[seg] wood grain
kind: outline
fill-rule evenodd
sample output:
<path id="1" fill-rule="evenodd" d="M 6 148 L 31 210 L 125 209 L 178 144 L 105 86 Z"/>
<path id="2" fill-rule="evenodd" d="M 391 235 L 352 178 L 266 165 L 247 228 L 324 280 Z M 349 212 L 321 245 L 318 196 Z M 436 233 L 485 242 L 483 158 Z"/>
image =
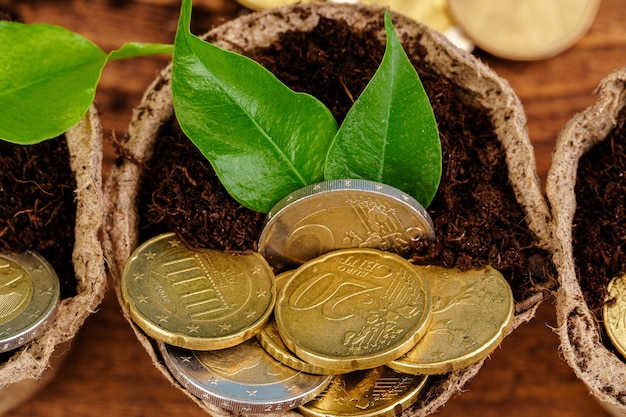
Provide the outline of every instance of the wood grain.
<path id="1" fill-rule="evenodd" d="M 38 395 L 8 414 L 12 416 L 37 416 L 46 417 L 71 415 L 91 417 L 178 415 L 193 417 L 207 415 L 180 392 L 169 384 L 153 366 L 123 318 L 114 295 L 110 290 L 99 311 L 90 318 L 74 341 L 67 359 L 52 383 L 44 387 Z M 466 392 L 449 402 L 437 415 L 442 416 L 527 416 L 531 415 L 584 417 L 608 415 L 560 357 L 557 337 L 552 328 L 556 323 L 553 299 L 543 303 L 535 319 L 516 330 L 488 360 L 478 375 L 466 387 Z M 551 59 L 533 62 L 516 62 L 499 59 L 478 51 L 477 55 L 510 83 L 521 99 L 527 115 L 529 133 L 535 147 L 539 175 L 545 179 L 555 138 L 563 125 L 575 114 L 594 102 L 593 90 L 604 76 L 626 63 L 626 4 L 621 0 L 603 0 L 594 23 L 587 35 L 567 51 Z M 84 35 L 108 51 L 127 41 L 172 42 L 175 31 L 179 4 L 178 0 L 85 0 L 49 1 L 0 0 L 0 9 L 17 10 L 24 22 L 42 22 L 62 25 Z M 168 56 L 115 62 L 106 68 L 96 98 L 107 141 L 104 176 L 112 163 L 111 137 L 122 137 L 143 92 L 167 61 Z M 196 0 L 192 28 L 197 33 L 244 12 L 234 0 Z"/>

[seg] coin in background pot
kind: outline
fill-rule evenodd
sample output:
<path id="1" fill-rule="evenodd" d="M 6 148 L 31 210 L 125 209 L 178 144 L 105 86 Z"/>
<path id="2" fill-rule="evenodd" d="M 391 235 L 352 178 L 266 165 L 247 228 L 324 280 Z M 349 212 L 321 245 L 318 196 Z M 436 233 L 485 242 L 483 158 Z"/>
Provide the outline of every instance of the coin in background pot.
<path id="1" fill-rule="evenodd" d="M 502 341 L 511 325 L 514 314 L 514 301 L 510 287 L 500 272 L 490 267 L 479 270 L 462 271 L 455 268 L 446 268 L 438 266 L 418 266 L 430 288 L 433 301 L 433 319 L 425 335 L 416 346 L 404 356 L 387 364 L 396 371 L 414 374 L 442 374 L 464 368 L 483 359 L 492 352 Z"/>
<path id="2" fill-rule="evenodd" d="M 484 0 L 448 0 L 448 8 L 454 20 L 462 30 L 477 46 L 494 55 L 504 58 L 518 60 L 536 60 L 551 57 L 570 47 L 586 33 L 593 22 L 601 0 L 553 0 L 549 1 L 537 0 L 502 0 L 498 1 Z"/>
<path id="3" fill-rule="evenodd" d="M 315 399 L 299 407 L 299 411 L 304 415 L 313 417 L 346 416 L 371 417 L 393 417 L 409 407 L 418 397 L 427 380 L 427 376 L 415 376 L 398 373 L 384 366 L 371 369 L 358 371 L 335 377 L 326 390 Z"/>
<path id="4" fill-rule="evenodd" d="M 227 349 L 212 351 L 193 351 L 159 343 L 159 347 L 168 368 L 175 378 L 189 391 L 201 399 L 223 408 L 238 413 L 262 413 L 283 411 L 294 408 L 313 399 L 326 388 L 333 377 L 328 376 L 312 375 L 296 371 L 282 364 L 267 354 L 255 339 L 251 339 L 241 344 Z"/>
<path id="5" fill-rule="evenodd" d="M 258 253 L 230 254 L 217 250 L 191 251 L 171 232 L 150 239 L 135 250 L 127 262 L 121 277 L 121 294 L 133 321 L 149 335 L 154 338 L 176 346 L 201 350 L 221 349 L 233 346 L 256 335 L 268 320 L 274 305 L 276 294 L 273 274 L 268 264 Z"/>
<path id="6" fill-rule="evenodd" d="M 603 309 L 604 323 L 605 328 L 610 339 L 615 348 L 619 351 L 622 356 L 626 357 L 626 274 L 612 279 L 607 287 L 607 299 Z"/>
<path id="7" fill-rule="evenodd" d="M 427 284 L 415 266 L 399 255 L 372 249 L 344 249 L 331 252 L 306 263 L 297 269 L 294 274 L 282 287 L 277 298 L 275 317 L 277 328 L 286 346 L 300 358 L 319 367 L 343 371 L 347 369 L 356 370 L 377 367 L 399 357 L 410 350 L 424 334 L 431 320 L 431 295 Z"/>
<path id="8" fill-rule="evenodd" d="M 40 255 L 31 251 L 17 254 L 0 254 L 0 352 L 6 352 L 17 348 L 29 342 L 45 330 L 49 321 L 56 312 L 60 299 L 60 286 L 58 278 L 52 266 Z"/>
<path id="9" fill-rule="evenodd" d="M 372 248 L 389 251 L 404 255 L 409 253 L 415 240 L 434 240 L 434 225 L 426 210 L 414 199 L 396 188 L 376 182 L 364 180 L 331 180 L 307 186 L 290 194 L 275 205 L 269 213 L 259 240 L 259 251 L 278 272 L 290 269 L 330 251 L 345 248 Z"/>
<path id="10" fill-rule="evenodd" d="M 458 29 L 454 23 L 449 13 L 446 0 L 361 0 L 366 4 L 377 4 L 387 6 L 392 10 L 407 16 L 417 21 L 425 24 L 444 35 L 454 44 L 461 49 L 471 52 L 473 48 L 472 42 L 463 35 Z"/>

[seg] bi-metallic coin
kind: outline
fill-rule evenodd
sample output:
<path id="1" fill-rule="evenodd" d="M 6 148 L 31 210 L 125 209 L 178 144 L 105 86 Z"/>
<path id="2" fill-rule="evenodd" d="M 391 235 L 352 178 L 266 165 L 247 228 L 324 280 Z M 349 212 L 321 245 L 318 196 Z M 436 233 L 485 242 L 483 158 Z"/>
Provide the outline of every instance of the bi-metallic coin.
<path id="1" fill-rule="evenodd" d="M 150 239 L 135 250 L 127 262 L 121 278 L 121 295 L 133 321 L 151 337 L 179 347 L 202 350 L 222 349 L 233 346 L 256 335 L 267 321 L 272 312 L 276 296 L 273 274 L 268 264 L 258 253 L 230 254 L 217 250 L 191 251 L 171 232 Z"/>
<path id="2" fill-rule="evenodd" d="M 199 398 L 218 406 L 236 413 L 257 413 L 278 412 L 292 409 L 313 399 L 327 387 L 331 380 L 332 376 L 311 375 L 294 370 L 282 364 L 267 354 L 255 339 L 251 339 L 241 344 L 227 349 L 211 351 L 193 351 L 159 343 L 159 347 L 168 368 L 175 378 L 188 390 Z"/>
<path id="3" fill-rule="evenodd" d="M 426 333 L 413 349 L 400 358 L 389 363 L 388 366 L 397 371 L 412 374 L 441 374 L 454 371 L 478 362 L 490 354 L 501 342 L 510 328 L 514 314 L 514 301 L 510 287 L 502 275 L 496 270 L 490 267 L 478 270 L 462 271 L 458 269 L 438 266 L 420 266 L 419 268 L 429 285 L 433 301 L 433 319 Z"/>
<path id="4" fill-rule="evenodd" d="M 377 367 L 397 358 L 410 350 L 424 334 L 431 320 L 431 298 L 428 285 L 414 265 L 398 255 L 373 249 L 343 249 L 328 253 L 302 265 L 282 287 L 277 298 L 275 317 L 277 328 L 287 348 L 304 361 L 320 367 L 342 371 L 347 369 L 356 370 Z"/>
<path id="5" fill-rule="evenodd" d="M 600 0 L 552 0 L 548 1 L 538 0 L 501 0 L 497 1 L 487 0 L 448 0 L 448 7 L 453 19 L 461 29 L 477 46 L 498 57 L 517 60 L 537 60 L 551 57 L 567 49 L 580 39 L 588 30 L 595 18 Z"/>
<path id="6" fill-rule="evenodd" d="M 434 225 L 428 213 L 417 201 L 405 193 L 393 187 L 376 182 L 364 180 L 332 180 L 311 185 L 296 191 L 281 200 L 269 213 L 259 240 L 259 251 L 278 272 L 294 268 L 303 263 L 330 251 L 345 248 L 373 248 L 397 253 L 403 255 L 409 253 L 415 240 L 434 240 Z"/>
<path id="7" fill-rule="evenodd" d="M 44 331 L 56 312 L 60 301 L 60 286 L 58 277 L 52 266 L 40 255 L 35 252 L 29 251 L 18 254 L 0 254 L 0 352 L 6 352 L 17 348 L 32 340 Z"/>
<path id="8" fill-rule="evenodd" d="M 604 325 L 609 338 L 614 346 L 621 355 L 626 357 L 626 275 L 622 275 L 614 278 L 610 281 L 607 287 L 607 299 L 603 309 Z"/>
<path id="9" fill-rule="evenodd" d="M 398 373 L 384 366 L 336 376 L 326 390 L 315 399 L 299 407 L 299 411 L 305 416 L 320 417 L 394 417 L 414 403 L 427 381 L 427 376 L 417 376 Z"/>

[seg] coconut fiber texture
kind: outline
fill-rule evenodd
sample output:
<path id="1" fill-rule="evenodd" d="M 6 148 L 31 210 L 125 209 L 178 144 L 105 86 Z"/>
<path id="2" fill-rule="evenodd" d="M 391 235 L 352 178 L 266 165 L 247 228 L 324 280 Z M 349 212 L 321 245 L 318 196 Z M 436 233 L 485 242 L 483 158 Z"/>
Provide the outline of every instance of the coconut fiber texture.
<path id="1" fill-rule="evenodd" d="M 612 278 L 626 273 L 626 215 L 624 207 L 626 202 L 625 180 L 626 170 L 626 67 L 607 76 L 598 86 L 596 103 L 571 119 L 560 131 L 546 185 L 546 191 L 553 208 L 558 241 L 563 245 L 555 257 L 560 285 L 557 295 L 557 308 L 558 328 L 563 356 L 580 379 L 584 381 L 598 399 L 626 414 L 626 364 L 623 357 L 613 348 L 604 330 L 602 312 L 608 283 Z"/>
<path id="2" fill-rule="evenodd" d="M 429 95 L 439 124 L 444 152 L 444 178 L 439 192 L 429 210 L 438 238 L 434 244 L 416 247 L 412 259 L 419 263 L 433 263 L 468 268 L 491 264 L 502 270 L 513 288 L 516 299 L 516 313 L 512 329 L 531 318 L 543 296 L 543 290 L 551 285 L 553 242 L 550 226 L 550 214 L 537 177 L 533 150 L 528 139 L 522 106 L 509 85 L 474 57 L 455 47 L 438 33 L 403 16 L 392 15 L 397 32 Z M 224 192 L 207 162 L 198 158 L 173 119 L 170 84 L 171 68 L 166 68 L 147 91 L 141 105 L 137 108 L 106 188 L 105 250 L 118 296 L 120 275 L 127 259 L 140 242 L 163 231 L 174 231 L 190 246 L 208 246 L 235 251 L 254 250 L 264 216 L 238 207 Z M 268 68 L 293 89 L 310 93 L 321 99 L 340 122 L 377 67 L 384 52 L 383 7 L 327 3 L 307 3 L 242 16 L 209 32 L 205 38 L 221 47 L 250 56 Z M 462 370 L 431 378 L 429 386 L 406 414 L 420 416 L 432 413 L 462 388 L 481 367 L 481 363 Z M 137 337 L 164 375 L 212 415 L 230 415 L 227 411 L 197 399 L 172 379 L 152 341 L 131 322 Z M 184 163 L 175 162 L 175 154 L 184 155 Z"/>

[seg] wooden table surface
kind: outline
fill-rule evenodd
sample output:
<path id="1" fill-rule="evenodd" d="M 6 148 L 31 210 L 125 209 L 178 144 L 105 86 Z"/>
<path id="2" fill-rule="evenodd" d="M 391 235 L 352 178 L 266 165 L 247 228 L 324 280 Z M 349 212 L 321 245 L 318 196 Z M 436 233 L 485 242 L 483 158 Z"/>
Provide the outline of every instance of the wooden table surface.
<path id="1" fill-rule="evenodd" d="M 99 311 L 88 319 L 84 327 L 74 341 L 69 355 L 55 379 L 35 397 L 11 412 L 9 416 L 64 416 L 69 415 L 95 417 L 184 415 L 188 417 L 207 415 L 161 376 L 137 342 L 129 326 L 122 316 L 114 294 L 109 290 Z M 559 355 L 557 336 L 552 328 L 556 325 L 554 300 L 548 299 L 541 306 L 535 319 L 515 331 L 487 361 L 477 376 L 465 386 L 466 392 L 452 400 L 439 412 L 438 416 L 560 416 L 608 416 Z M 594 102 L 593 91 L 601 79 L 613 70 L 626 65 L 626 3 L 622 0 L 602 0 L 595 22 L 585 37 L 567 51 L 553 58 L 532 62 L 515 62 L 480 54 L 482 59 L 509 82 L 523 102 L 527 116 L 529 133 L 536 150 L 538 173 L 545 179 L 555 138 L 562 126 L 575 114 Z M 11 8 L 18 11 L 24 21 L 60 24 L 89 38 L 107 51 L 129 41 L 172 43 L 176 25 L 179 4 L 177 0 L 0 0 L 0 8 Z M 160 57 L 114 62 L 105 69 L 96 99 L 108 144 L 113 135 L 122 137 L 131 117 L 132 108 L 139 103 L 142 93 L 169 58 Z M 216 24 L 236 16 L 242 10 L 234 0 L 196 0 L 195 22 Z M 106 145 L 104 176 L 112 162 L 112 148 Z"/>

